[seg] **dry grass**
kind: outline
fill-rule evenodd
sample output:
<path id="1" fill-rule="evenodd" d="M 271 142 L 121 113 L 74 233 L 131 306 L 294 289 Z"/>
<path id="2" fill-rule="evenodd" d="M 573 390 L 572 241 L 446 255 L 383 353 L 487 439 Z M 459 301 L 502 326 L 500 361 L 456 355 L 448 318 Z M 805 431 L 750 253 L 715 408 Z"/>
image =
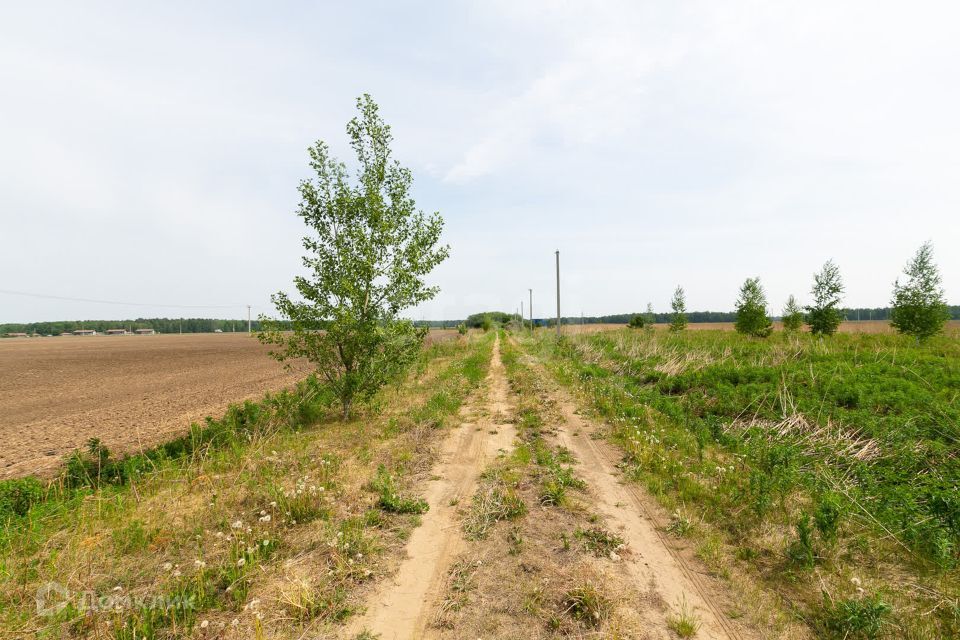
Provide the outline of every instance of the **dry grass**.
<path id="1" fill-rule="evenodd" d="M 368 586 L 395 567 L 409 532 L 419 521 L 419 516 L 389 514 L 376 507 L 377 496 L 367 489 L 380 464 L 394 472 L 403 491 L 415 494 L 416 483 L 425 479 L 435 455 L 445 416 L 457 405 L 430 403 L 439 394 L 460 398 L 471 389 L 459 366 L 472 353 L 488 362 L 491 339 L 483 337 L 434 345 L 412 376 L 397 387 L 387 388 L 366 414 L 344 424 L 331 417 L 300 431 L 256 432 L 246 444 L 212 452 L 193 462 L 167 464 L 121 488 L 104 488 L 49 512 L 44 520 L 22 522 L 15 534 L 4 536 L 0 559 L 6 570 L 0 577 L 0 625 L 16 637 L 43 634 L 66 638 L 95 637 L 120 640 L 138 629 L 138 637 L 194 636 L 223 638 L 327 636 L 358 609 Z M 88 592 L 115 599 L 121 596 L 151 598 L 185 593 L 196 598 L 196 607 L 174 621 L 137 607 L 82 612 L 68 606 L 53 617 L 37 615 L 34 594 L 47 582 L 62 584 L 74 594 Z"/>

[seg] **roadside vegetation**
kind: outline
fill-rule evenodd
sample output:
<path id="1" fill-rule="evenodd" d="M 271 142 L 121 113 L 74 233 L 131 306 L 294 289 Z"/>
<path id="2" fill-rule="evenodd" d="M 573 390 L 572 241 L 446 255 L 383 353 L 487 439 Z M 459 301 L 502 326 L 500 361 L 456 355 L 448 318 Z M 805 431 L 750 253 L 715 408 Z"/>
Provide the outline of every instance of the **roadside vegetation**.
<path id="1" fill-rule="evenodd" d="M 422 503 L 410 487 L 429 473 L 437 441 L 454 418 L 466 395 L 482 381 L 489 361 L 492 336 L 478 336 L 435 344 L 424 350 L 404 380 L 382 389 L 354 420 L 343 422 L 333 397 L 307 382 L 296 390 L 234 407 L 221 419 L 194 426 L 190 435 L 139 456 L 115 459 L 97 443 L 71 458 L 55 482 L 30 479 L 0 483 L 0 626 L 17 637 L 143 639 L 192 636 L 285 637 L 336 626 L 362 607 L 364 589 L 398 562 L 405 539 L 423 513 Z M 46 611 L 38 612 L 35 595 L 44 593 Z"/>
<path id="2" fill-rule="evenodd" d="M 826 340 L 805 333 L 787 332 L 760 339 L 724 332 L 638 332 L 625 330 L 563 339 L 560 343 L 542 334 L 524 344 L 547 361 L 560 380 L 579 389 L 594 411 L 611 426 L 608 437 L 623 450 L 625 471 L 677 515 L 670 530 L 695 541 L 704 560 L 722 577 L 734 566 L 747 569 L 774 590 L 810 628 L 823 637 L 947 638 L 960 636 L 960 517 L 958 445 L 960 430 L 960 343 L 950 337 L 928 338 L 924 343 L 894 335 L 835 335 Z M 748 281 L 745 299 L 756 299 L 756 288 Z M 836 283 L 828 268 L 820 280 Z M 830 309 L 829 294 L 818 305 Z M 758 328 L 766 318 L 755 312 Z"/>

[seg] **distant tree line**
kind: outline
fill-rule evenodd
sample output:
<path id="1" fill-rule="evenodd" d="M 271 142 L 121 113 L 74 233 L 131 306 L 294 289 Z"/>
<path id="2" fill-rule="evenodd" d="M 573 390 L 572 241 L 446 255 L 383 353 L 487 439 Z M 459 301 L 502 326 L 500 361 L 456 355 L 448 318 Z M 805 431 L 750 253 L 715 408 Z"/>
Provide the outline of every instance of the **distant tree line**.
<path id="1" fill-rule="evenodd" d="M 232 320 L 227 319 L 185 318 L 139 318 L 134 320 L 104 320 L 60 321 L 25 323 L 12 323 L 0 324 L 0 335 L 10 333 L 21 333 L 47 335 L 55 335 L 80 329 L 87 329 L 103 332 L 109 329 L 152 329 L 158 333 L 204 333 L 209 333 L 218 330 L 225 332 L 247 332 L 247 321 L 243 319 Z M 251 322 L 253 331 L 258 331 L 260 326 L 257 320 Z"/>

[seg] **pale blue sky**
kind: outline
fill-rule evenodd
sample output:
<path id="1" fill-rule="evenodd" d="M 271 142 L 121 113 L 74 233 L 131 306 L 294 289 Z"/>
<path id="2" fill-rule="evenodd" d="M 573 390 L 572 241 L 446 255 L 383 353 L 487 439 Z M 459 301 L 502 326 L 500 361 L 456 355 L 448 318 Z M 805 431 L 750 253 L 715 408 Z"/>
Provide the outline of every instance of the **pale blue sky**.
<path id="1" fill-rule="evenodd" d="M 296 184 L 307 172 L 305 148 L 323 138 L 348 162 L 345 128 L 358 94 L 370 92 L 395 130 L 395 156 L 414 171 L 418 205 L 444 214 L 452 258 L 434 273 L 443 293 L 413 316 L 453 319 L 484 308 L 514 309 L 533 286 L 537 316 L 553 308 L 553 250 L 562 251 L 564 314 L 603 314 L 643 309 L 648 300 L 663 311 L 676 284 L 685 286 L 690 309 L 730 310 L 744 277 L 760 275 L 776 313 L 790 292 L 805 301 L 813 271 L 834 257 L 847 281 L 849 306 L 884 306 L 902 265 L 923 241 L 932 238 L 950 301 L 960 303 L 960 149 L 959 8 L 950 2 L 807 2 L 510 2 L 364 3 L 362 7 L 321 3 L 55 2 L 10 4 L 0 26 L 0 289 L 81 298 L 182 305 L 236 305 L 235 310 L 116 306 L 0 295 L 0 322 L 165 315 L 244 316 L 246 303 L 265 313 L 270 292 L 289 288 L 301 254 Z"/>

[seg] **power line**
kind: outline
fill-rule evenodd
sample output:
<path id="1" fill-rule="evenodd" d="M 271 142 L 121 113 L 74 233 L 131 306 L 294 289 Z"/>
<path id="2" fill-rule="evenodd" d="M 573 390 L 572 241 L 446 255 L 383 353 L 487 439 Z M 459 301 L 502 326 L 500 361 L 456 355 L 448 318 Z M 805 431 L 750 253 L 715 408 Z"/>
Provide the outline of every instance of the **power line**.
<path id="1" fill-rule="evenodd" d="M 242 303 L 232 304 L 202 305 L 189 305 L 127 302 L 80 298 L 16 291 L 0 289 L 0 294 L 15 295 L 28 297 L 59 300 L 68 301 L 126 306 L 149 307 L 191 309 L 222 309 L 249 306 Z"/>

